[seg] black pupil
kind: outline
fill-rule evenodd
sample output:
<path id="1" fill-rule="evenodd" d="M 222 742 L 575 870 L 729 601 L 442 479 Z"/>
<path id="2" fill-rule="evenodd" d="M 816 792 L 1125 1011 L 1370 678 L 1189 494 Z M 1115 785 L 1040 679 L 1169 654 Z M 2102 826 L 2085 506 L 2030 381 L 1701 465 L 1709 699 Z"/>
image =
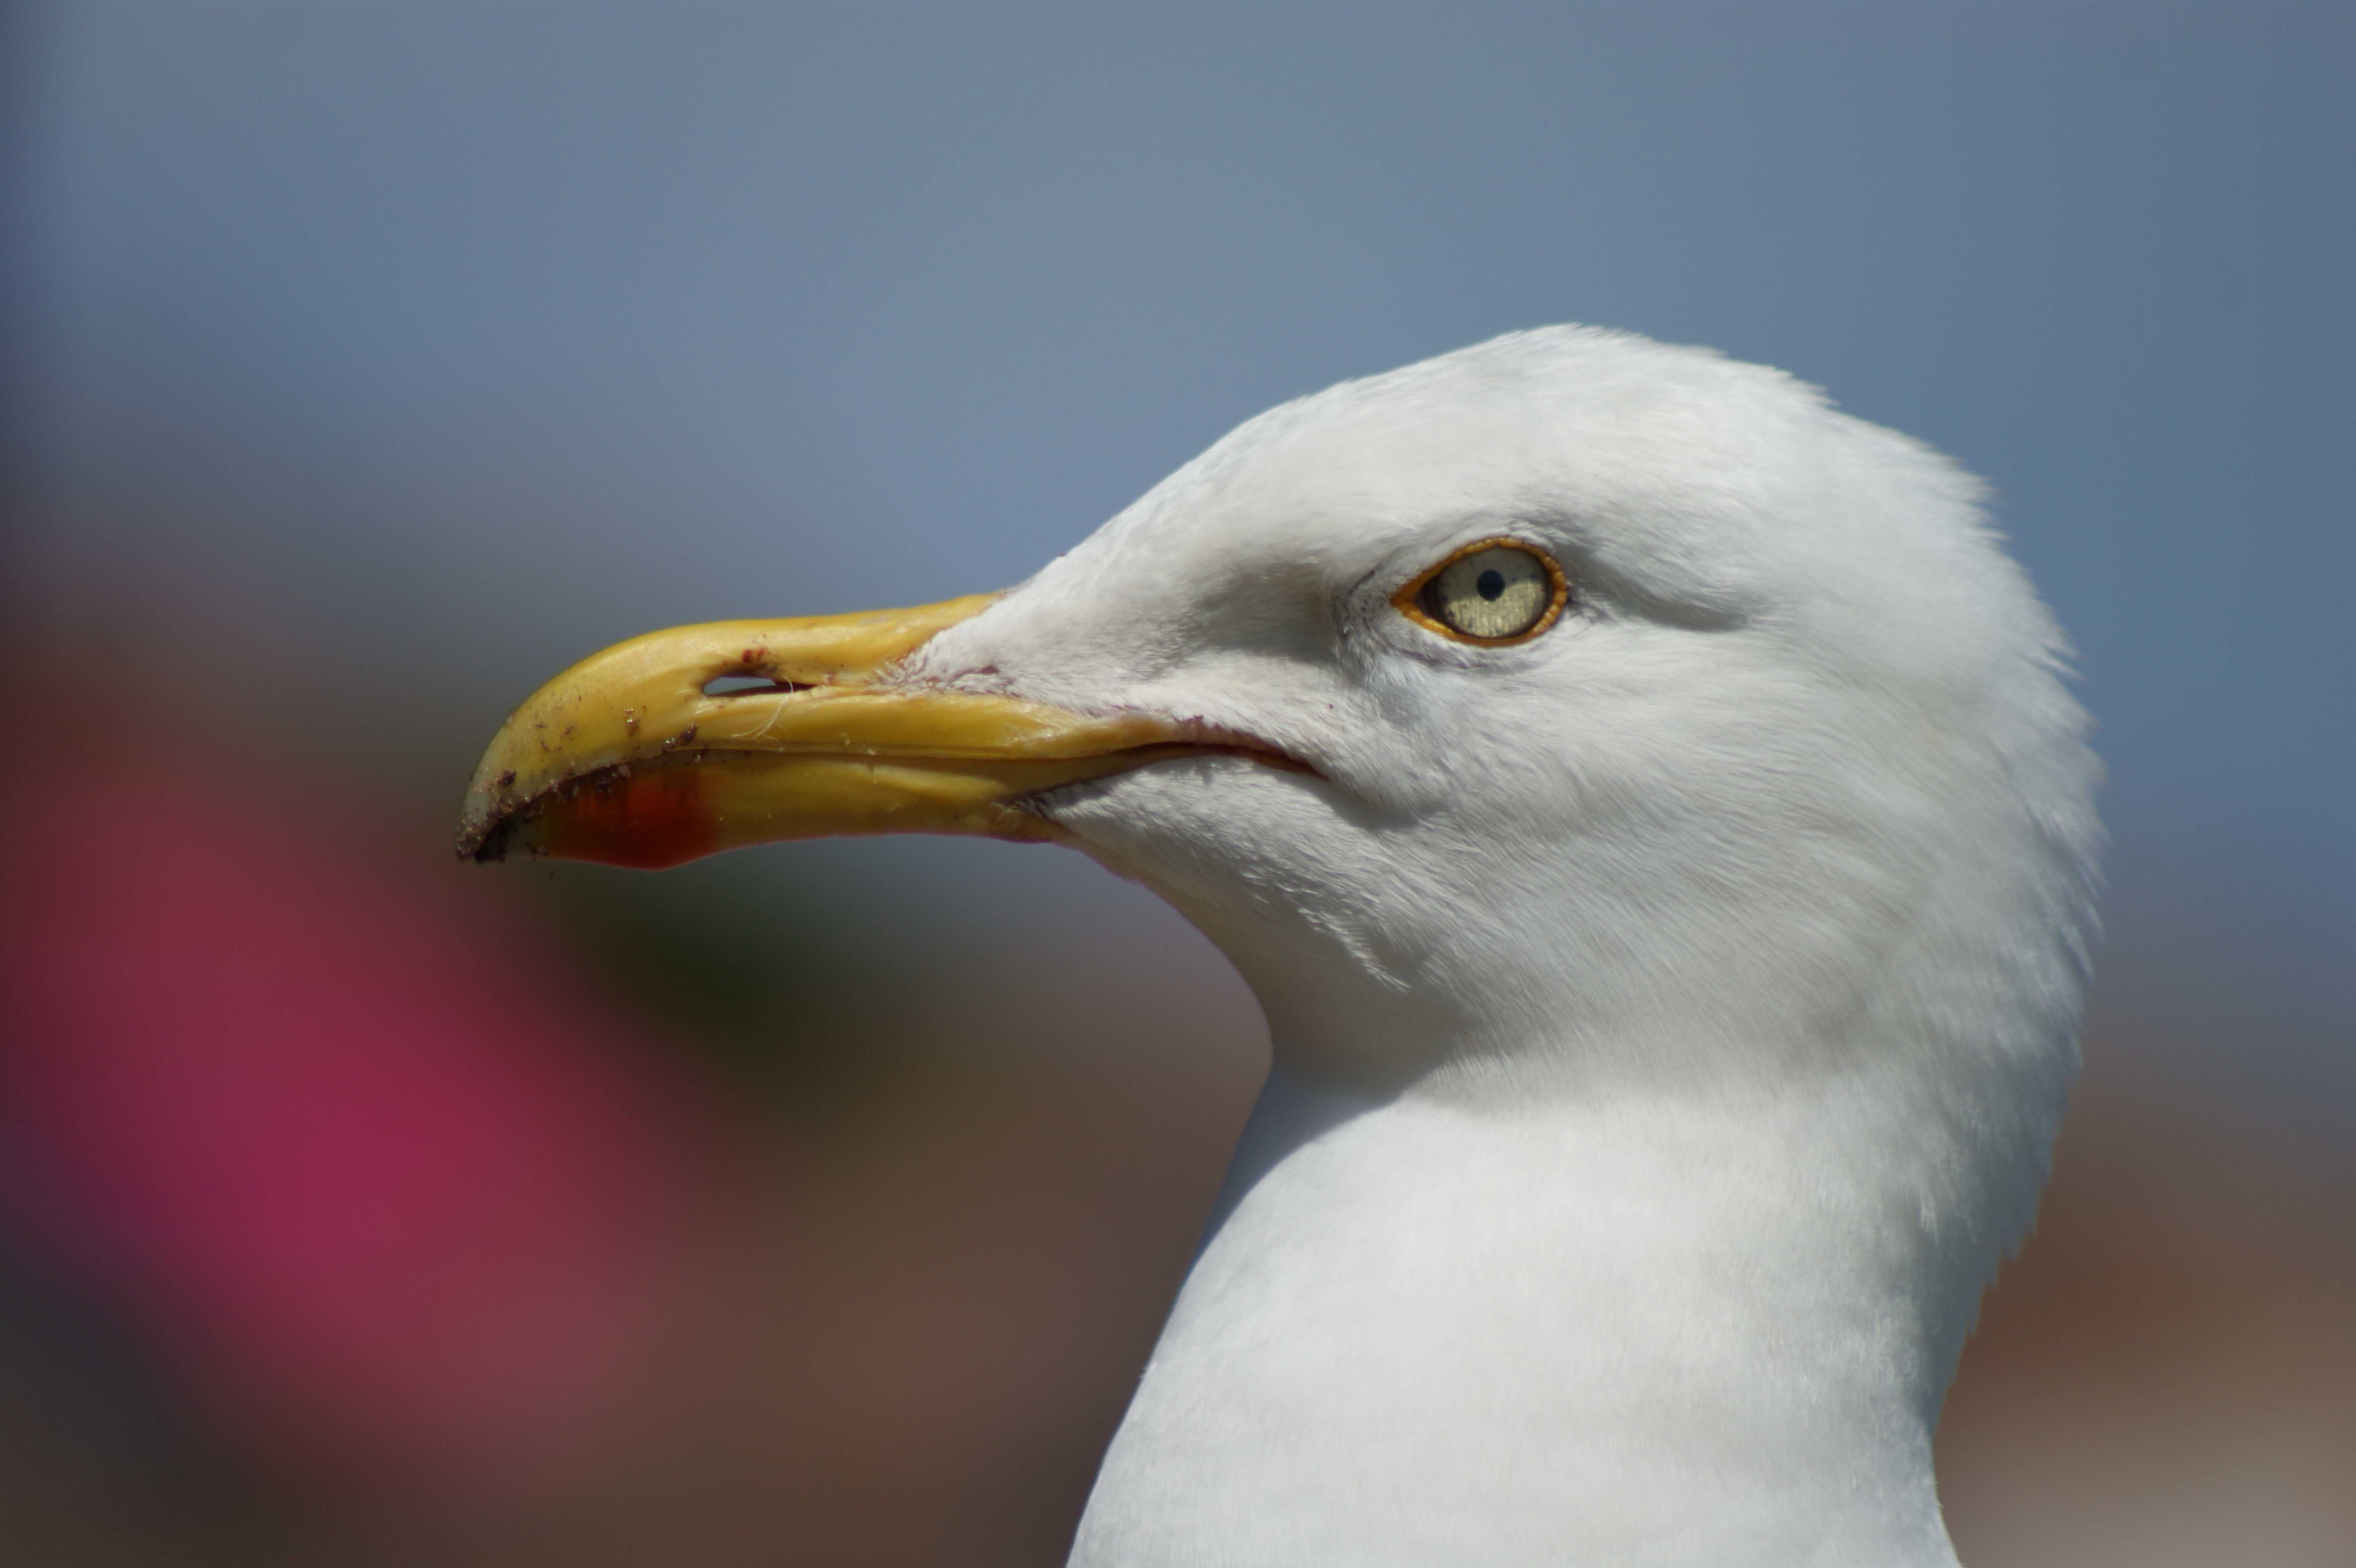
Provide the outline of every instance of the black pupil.
<path id="1" fill-rule="evenodd" d="M 1494 601 L 1500 597 L 1505 589 L 1505 581 L 1502 573 L 1494 568 L 1483 572 L 1476 580 L 1476 590 L 1484 600 Z"/>

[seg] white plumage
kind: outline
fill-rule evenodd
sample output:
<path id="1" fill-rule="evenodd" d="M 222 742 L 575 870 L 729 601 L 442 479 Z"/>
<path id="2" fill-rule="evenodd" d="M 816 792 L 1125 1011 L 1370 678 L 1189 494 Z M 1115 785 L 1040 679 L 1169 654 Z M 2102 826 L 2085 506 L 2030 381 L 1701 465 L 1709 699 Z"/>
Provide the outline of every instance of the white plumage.
<path id="1" fill-rule="evenodd" d="M 1161 891 L 1230 955 L 1266 1009 L 1276 1057 L 1216 1218 L 1096 1486 L 1073 1555 L 1087 1566 L 1951 1564 L 1932 1477 L 1932 1431 L 1981 1288 L 2029 1219 L 2074 1060 L 2097 832 L 2085 717 L 2062 687 L 2059 632 L 1977 511 L 1975 482 L 1922 445 L 1844 415 L 1783 374 L 1623 335 L 1567 327 L 1516 335 L 1288 404 L 1244 425 L 1019 589 L 922 647 L 896 682 L 1012 694 L 1093 714 L 1141 709 L 1253 737 L 1314 773 L 1196 756 L 1058 790 L 1041 808 L 1100 860 Z M 1393 606 L 1400 584 L 1471 542 L 1521 539 L 1561 561 L 1574 594 L 1559 622 L 1524 644 L 1483 647 L 1440 637 Z"/>

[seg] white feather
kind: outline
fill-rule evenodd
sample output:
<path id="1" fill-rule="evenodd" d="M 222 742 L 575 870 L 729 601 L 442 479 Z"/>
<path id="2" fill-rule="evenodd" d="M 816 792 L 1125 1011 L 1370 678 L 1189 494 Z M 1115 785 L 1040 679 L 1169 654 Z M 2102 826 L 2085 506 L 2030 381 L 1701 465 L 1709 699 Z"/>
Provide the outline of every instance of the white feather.
<path id="1" fill-rule="evenodd" d="M 1932 1431 L 1980 1291 L 2030 1217 L 2074 1062 L 2098 832 L 2085 716 L 2062 686 L 2060 633 L 1978 511 L 1976 482 L 1923 446 L 1835 412 L 1815 391 L 1776 372 L 1621 334 L 1566 327 L 1519 334 L 1288 404 L 1247 424 L 990 610 L 937 638 L 903 678 L 1004 690 L 1083 710 L 1145 709 L 1246 732 L 1315 767 L 1318 778 L 1218 757 L 1166 764 L 1060 793 L 1048 809 L 1094 855 L 1167 896 L 1237 962 L 1268 1014 L 1277 1063 L 1205 1244 L 1095 1487 L 1073 1560 L 1088 1565 L 1952 1563 L 1932 1477 Z M 1571 612 L 1521 647 L 1462 646 L 1407 620 L 1390 596 L 1459 545 L 1504 533 L 1551 550 L 1578 581 Z"/>

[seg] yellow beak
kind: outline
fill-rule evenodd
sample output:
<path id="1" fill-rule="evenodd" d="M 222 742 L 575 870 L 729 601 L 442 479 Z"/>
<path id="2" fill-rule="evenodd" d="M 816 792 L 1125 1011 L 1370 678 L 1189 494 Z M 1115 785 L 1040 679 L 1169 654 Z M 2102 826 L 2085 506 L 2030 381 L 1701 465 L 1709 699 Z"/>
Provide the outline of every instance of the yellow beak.
<path id="1" fill-rule="evenodd" d="M 1192 753 L 1255 749 L 1150 714 L 1095 717 L 1009 697 L 875 682 L 941 629 L 982 611 L 996 596 L 978 596 L 916 608 L 798 619 L 720 622 L 648 634 L 605 650 L 557 676 L 518 708 L 493 738 L 466 793 L 457 843 L 460 856 L 487 862 L 520 853 L 648 868 L 675 865 L 721 850 L 777 840 L 845 834 L 926 832 L 1041 840 L 1056 830 L 1023 803 L 1036 792 Z M 706 686 L 731 678 L 748 689 L 707 695 Z"/>

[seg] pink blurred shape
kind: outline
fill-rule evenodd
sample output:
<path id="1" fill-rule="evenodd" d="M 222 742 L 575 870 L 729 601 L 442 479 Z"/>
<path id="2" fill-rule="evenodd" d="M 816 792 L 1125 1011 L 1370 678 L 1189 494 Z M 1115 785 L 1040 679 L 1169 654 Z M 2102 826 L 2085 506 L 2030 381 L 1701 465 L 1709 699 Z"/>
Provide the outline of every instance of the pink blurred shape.
<path id="1" fill-rule="evenodd" d="M 6 858 L 5 1045 L 0 1047 L 0 1203 L 37 1251 L 119 1310 L 230 1430 L 280 1459 L 355 1472 L 421 1466 L 501 1487 L 565 1466 L 612 1433 L 647 1391 L 712 1233 L 715 1115 L 694 1084 L 540 936 L 500 875 L 450 865 L 430 841 L 390 849 L 364 799 L 294 800 L 262 769 L 223 768 L 181 755 L 81 752 L 70 767 L 18 775 L 0 833 Z"/>

